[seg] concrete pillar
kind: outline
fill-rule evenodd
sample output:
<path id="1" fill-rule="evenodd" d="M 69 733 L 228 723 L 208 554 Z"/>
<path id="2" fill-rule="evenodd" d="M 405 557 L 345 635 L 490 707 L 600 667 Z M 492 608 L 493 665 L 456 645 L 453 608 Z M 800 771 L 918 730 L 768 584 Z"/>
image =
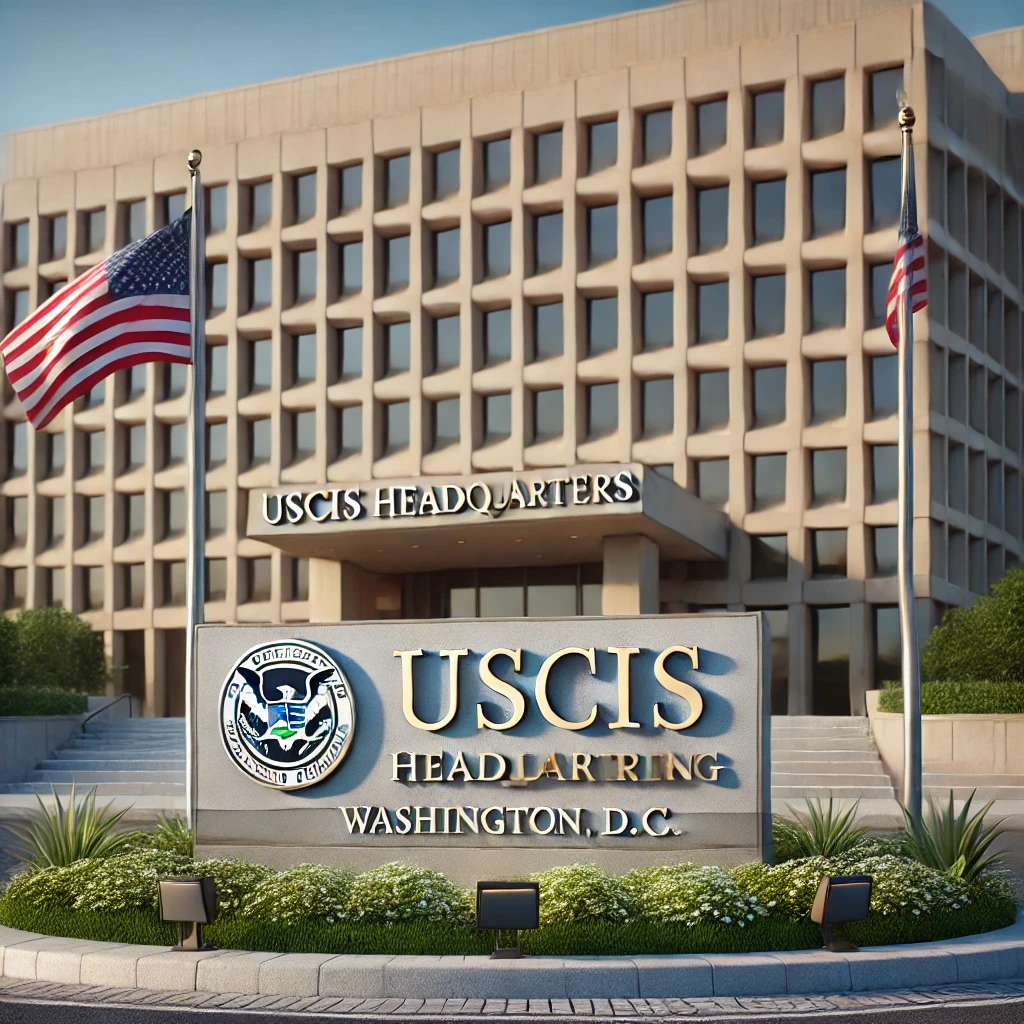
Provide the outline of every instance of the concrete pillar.
<path id="1" fill-rule="evenodd" d="M 659 613 L 659 550 L 656 544 L 643 535 L 606 537 L 603 542 L 602 615 L 655 614 Z"/>
<path id="2" fill-rule="evenodd" d="M 309 604 L 311 621 L 326 622 L 349 621 L 384 618 L 397 618 L 401 616 L 401 577 L 372 573 L 350 562 L 311 557 L 309 561 Z"/>

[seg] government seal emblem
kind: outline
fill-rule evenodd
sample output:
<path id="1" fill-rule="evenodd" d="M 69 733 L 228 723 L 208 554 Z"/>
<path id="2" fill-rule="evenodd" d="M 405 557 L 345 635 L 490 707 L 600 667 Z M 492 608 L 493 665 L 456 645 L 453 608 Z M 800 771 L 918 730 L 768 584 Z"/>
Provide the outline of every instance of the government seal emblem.
<path id="1" fill-rule="evenodd" d="M 262 644 L 248 651 L 233 667 L 223 687 L 220 700 L 221 735 L 227 753 L 239 769 L 261 785 L 284 790 L 304 788 L 322 780 L 338 767 L 346 754 L 352 737 L 355 713 L 351 689 L 341 667 L 326 651 L 307 641 L 293 639 Z"/>

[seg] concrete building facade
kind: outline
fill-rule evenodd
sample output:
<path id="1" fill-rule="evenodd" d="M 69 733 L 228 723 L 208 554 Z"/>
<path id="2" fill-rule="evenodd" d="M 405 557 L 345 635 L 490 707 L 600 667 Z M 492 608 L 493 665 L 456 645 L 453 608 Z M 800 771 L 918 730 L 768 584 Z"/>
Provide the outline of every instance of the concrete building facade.
<path id="1" fill-rule="evenodd" d="M 184 211 L 188 150 L 202 148 L 208 229 L 208 620 L 298 622 L 389 617 L 768 609 L 773 639 L 774 713 L 862 713 L 865 691 L 899 671 L 896 596 L 896 360 L 882 323 L 900 203 L 896 89 L 905 87 L 915 108 L 919 214 L 928 242 L 931 305 L 915 318 L 916 582 L 922 632 L 1021 562 L 1021 346 L 1024 123 L 1019 40 L 983 36 L 982 54 L 929 4 L 874 0 L 786 2 L 701 1 L 19 132 L 3 140 L 0 322 L 5 332 L 68 280 Z M 9 611 L 60 602 L 106 633 L 117 687 L 138 694 L 150 715 L 183 711 L 187 375 L 181 367 L 150 366 L 117 375 L 34 434 L 5 378 L 0 403 L 0 604 Z M 409 546 L 398 529 L 369 536 L 366 557 L 297 556 L 247 534 L 251 501 L 291 488 L 640 463 L 727 516 L 726 557 L 669 558 L 648 535 L 605 537 L 591 520 L 585 561 L 572 548 L 580 533 L 531 545 L 531 527 L 475 565 L 454 548 Z"/>

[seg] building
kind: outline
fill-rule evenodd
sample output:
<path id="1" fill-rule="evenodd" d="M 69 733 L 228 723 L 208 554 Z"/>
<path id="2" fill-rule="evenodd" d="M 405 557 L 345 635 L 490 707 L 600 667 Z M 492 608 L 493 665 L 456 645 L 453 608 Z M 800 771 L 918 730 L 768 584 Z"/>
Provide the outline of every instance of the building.
<path id="1" fill-rule="evenodd" d="M 16 133 L 4 140 L 1 322 L 6 330 L 70 278 L 184 210 L 188 150 L 202 148 L 208 224 L 208 620 L 286 621 L 431 615 L 768 609 L 773 636 L 775 712 L 831 714 L 862 710 L 864 690 L 898 672 L 896 561 L 896 359 L 882 323 L 900 200 L 896 90 L 905 85 L 915 108 L 920 217 L 929 240 L 931 306 L 916 318 L 916 584 L 923 632 L 1021 561 L 1021 347 L 1024 112 L 1021 29 L 968 41 L 932 6 L 895 0 L 799 3 L 702 0 L 557 29 L 375 63 Z M 0 600 L 6 610 L 61 602 L 106 632 L 118 686 L 143 697 L 149 714 L 180 714 L 183 707 L 186 379 L 181 367 L 149 366 L 112 378 L 34 437 L 5 379 L 0 416 Z M 575 516 L 462 547 L 454 533 L 422 546 L 393 521 L 342 549 L 250 537 L 264 492 L 531 473 L 642 464 L 644 483 L 722 543 L 661 545 L 642 523 L 634 535 L 604 539 L 607 519 Z"/>

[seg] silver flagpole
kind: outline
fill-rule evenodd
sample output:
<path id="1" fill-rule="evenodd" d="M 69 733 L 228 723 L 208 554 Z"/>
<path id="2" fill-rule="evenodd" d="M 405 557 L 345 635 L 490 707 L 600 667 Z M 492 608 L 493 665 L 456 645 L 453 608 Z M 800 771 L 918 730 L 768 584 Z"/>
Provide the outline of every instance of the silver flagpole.
<path id="1" fill-rule="evenodd" d="M 186 726 L 186 822 L 191 831 L 195 829 L 194 786 L 194 725 L 193 690 L 196 685 L 195 672 L 196 627 L 204 621 L 205 578 L 205 400 L 206 396 L 205 327 L 205 222 L 203 212 L 203 195 L 199 167 L 202 156 L 200 150 L 192 150 L 187 158 L 191 176 L 191 208 L 189 277 L 191 353 L 192 357 L 188 463 L 189 475 L 187 582 L 187 614 L 185 704 Z"/>
<path id="2" fill-rule="evenodd" d="M 897 310 L 900 343 L 898 349 L 898 394 L 899 416 L 898 454 L 900 466 L 898 486 L 898 581 L 904 721 L 904 761 L 903 802 L 907 812 L 915 818 L 920 818 L 922 802 L 922 768 L 919 647 L 914 592 L 913 541 L 914 517 L 913 484 L 913 322 L 910 286 L 904 288 Z M 912 137 L 915 114 L 901 94 L 898 121 L 902 134 L 902 204 L 899 244 L 906 242 L 917 234 L 916 194 Z"/>

